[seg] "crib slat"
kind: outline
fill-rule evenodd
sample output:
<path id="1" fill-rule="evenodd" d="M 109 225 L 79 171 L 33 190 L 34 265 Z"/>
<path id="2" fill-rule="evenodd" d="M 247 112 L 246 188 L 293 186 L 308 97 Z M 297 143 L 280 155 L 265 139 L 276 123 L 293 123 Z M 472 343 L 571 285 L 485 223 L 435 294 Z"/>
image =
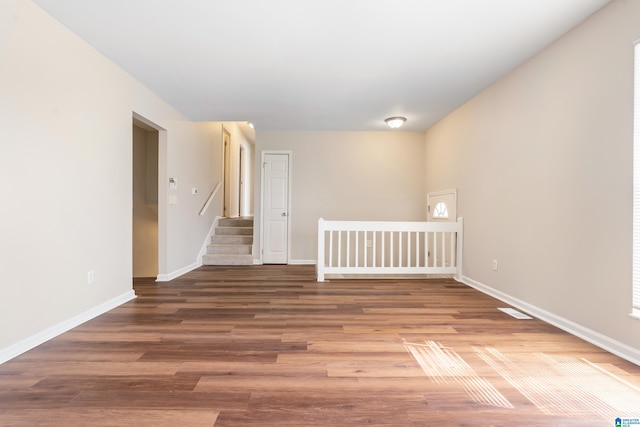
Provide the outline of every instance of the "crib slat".
<path id="1" fill-rule="evenodd" d="M 342 236 L 343 232 L 342 231 L 338 231 L 338 253 L 337 266 L 340 267 L 343 265 L 342 262 Z"/>
<path id="2" fill-rule="evenodd" d="M 331 230 L 328 231 L 329 237 L 329 252 L 328 254 L 329 260 L 328 264 L 330 268 L 333 267 L 333 236 L 334 232 Z"/>
<path id="3" fill-rule="evenodd" d="M 389 255 L 390 259 L 389 264 L 390 268 L 395 266 L 395 257 L 393 256 L 394 252 L 394 248 L 395 232 L 391 231 L 390 233 L 389 240 L 390 247 L 389 251 Z"/>
<path id="4" fill-rule="evenodd" d="M 360 232 L 356 230 L 355 235 L 355 256 L 354 263 L 355 267 L 358 267 L 359 265 L 359 260 L 358 256 L 359 252 L 359 236 Z"/>
<path id="5" fill-rule="evenodd" d="M 425 263 L 425 267 L 429 267 L 429 250 L 430 252 L 429 244 L 429 240 L 430 232 L 428 231 L 426 232 L 425 233 L 425 244 L 424 253 Z"/>
<path id="6" fill-rule="evenodd" d="M 364 231 L 364 244 L 363 253 L 364 251 L 363 260 L 363 266 L 366 267 L 368 266 L 368 250 L 367 246 L 368 236 L 368 231 Z"/>
<path id="7" fill-rule="evenodd" d="M 376 268 L 376 263 L 377 255 L 376 257 L 377 251 L 377 232 L 373 231 L 372 234 L 373 234 L 372 239 L 372 266 Z"/>
<path id="8" fill-rule="evenodd" d="M 352 265 L 352 250 L 353 252 L 352 245 L 352 240 L 353 231 L 347 231 L 346 236 L 347 241 L 346 254 L 346 263 L 347 267 L 351 267 Z"/>
<path id="9" fill-rule="evenodd" d="M 442 236 L 442 262 L 440 265 L 440 267 L 444 267 L 446 264 L 446 245 L 446 239 L 445 232 L 443 232 L 439 234 L 443 235 Z"/>
<path id="10" fill-rule="evenodd" d="M 412 234 L 411 232 L 407 232 L 407 243 L 406 241 L 407 248 L 406 263 L 406 267 L 411 267 L 412 262 L 411 261 L 411 244 L 412 240 L 411 238 Z"/>
<path id="11" fill-rule="evenodd" d="M 437 264 L 438 254 L 437 235 L 439 233 L 434 232 L 433 239 L 433 266 L 435 267 L 439 266 Z"/>
<path id="12" fill-rule="evenodd" d="M 456 265 L 455 253 L 456 247 L 456 234 L 454 233 L 449 233 L 450 237 L 450 261 L 449 265 L 452 266 Z"/>

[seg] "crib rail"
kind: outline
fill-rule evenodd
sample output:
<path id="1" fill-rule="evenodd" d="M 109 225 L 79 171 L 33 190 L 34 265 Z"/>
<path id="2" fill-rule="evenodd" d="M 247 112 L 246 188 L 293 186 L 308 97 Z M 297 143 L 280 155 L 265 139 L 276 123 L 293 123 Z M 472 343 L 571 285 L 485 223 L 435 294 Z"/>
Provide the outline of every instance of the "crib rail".
<path id="1" fill-rule="evenodd" d="M 327 275 L 333 274 L 348 275 L 362 275 L 449 274 L 457 276 L 461 275 L 462 255 L 463 219 L 459 218 L 457 222 L 415 222 L 365 221 L 328 221 L 321 218 L 318 222 L 318 240 L 317 279 L 321 283 Z"/>

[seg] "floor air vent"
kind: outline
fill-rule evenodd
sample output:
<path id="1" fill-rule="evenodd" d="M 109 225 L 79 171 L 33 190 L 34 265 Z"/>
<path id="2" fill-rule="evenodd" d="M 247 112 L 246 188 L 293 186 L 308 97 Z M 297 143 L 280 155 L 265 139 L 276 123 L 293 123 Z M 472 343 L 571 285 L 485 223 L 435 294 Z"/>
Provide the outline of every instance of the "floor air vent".
<path id="1" fill-rule="evenodd" d="M 517 319 L 531 319 L 533 318 L 512 308 L 499 308 L 497 309 Z"/>

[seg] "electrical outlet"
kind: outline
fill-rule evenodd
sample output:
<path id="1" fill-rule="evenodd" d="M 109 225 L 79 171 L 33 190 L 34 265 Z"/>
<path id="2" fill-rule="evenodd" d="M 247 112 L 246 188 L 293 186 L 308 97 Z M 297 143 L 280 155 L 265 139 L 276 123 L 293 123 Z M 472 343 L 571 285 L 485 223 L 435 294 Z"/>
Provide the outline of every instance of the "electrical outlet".
<path id="1" fill-rule="evenodd" d="M 498 263 L 497 259 L 493 259 L 492 264 L 492 270 L 494 271 L 498 271 Z"/>
<path id="2" fill-rule="evenodd" d="M 92 284 L 94 281 L 95 280 L 94 275 L 94 271 L 89 271 L 87 274 L 87 282 L 88 284 Z"/>

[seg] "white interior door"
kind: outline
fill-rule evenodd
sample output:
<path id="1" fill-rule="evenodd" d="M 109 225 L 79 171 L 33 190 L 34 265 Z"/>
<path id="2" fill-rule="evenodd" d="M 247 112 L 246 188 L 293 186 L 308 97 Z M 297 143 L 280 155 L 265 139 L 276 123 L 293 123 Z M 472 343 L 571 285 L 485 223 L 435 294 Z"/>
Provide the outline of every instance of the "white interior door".
<path id="1" fill-rule="evenodd" d="M 263 156 L 263 218 L 262 222 L 263 238 L 263 263 L 270 264 L 288 264 L 289 196 L 289 154 L 268 153 Z"/>

